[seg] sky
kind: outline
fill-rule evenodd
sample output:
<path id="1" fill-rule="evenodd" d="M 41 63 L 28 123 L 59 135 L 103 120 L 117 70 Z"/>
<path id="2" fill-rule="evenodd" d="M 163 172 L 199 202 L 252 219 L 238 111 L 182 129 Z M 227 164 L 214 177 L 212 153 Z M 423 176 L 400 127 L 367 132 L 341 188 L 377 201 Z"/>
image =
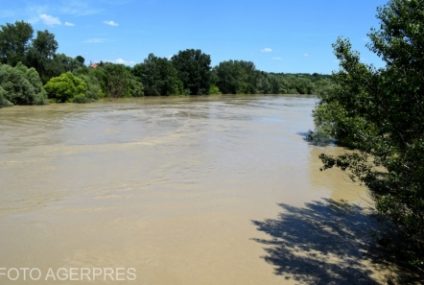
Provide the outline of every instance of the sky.
<path id="1" fill-rule="evenodd" d="M 338 70 L 338 63 L 333 53 L 332 44 L 340 36 L 350 39 L 354 49 L 360 52 L 363 61 L 378 67 L 383 64 L 366 46 L 369 41 L 367 35 L 372 27 L 379 28 L 379 23 L 376 17 L 377 7 L 386 4 L 388 0 L 95 0 L 0 0 L 0 25 L 21 20 L 27 21 L 33 25 L 34 30 L 47 30 L 54 33 L 59 44 L 58 51 L 71 56 L 82 55 L 88 63 L 102 60 L 130 65 L 142 62 L 150 52 L 162 57 L 169 57 L 184 49 L 191 48 L 200 49 L 211 56 L 213 67 L 222 61 L 232 59 L 253 61 L 258 69 L 270 72 L 282 72 L 329 73 Z"/>

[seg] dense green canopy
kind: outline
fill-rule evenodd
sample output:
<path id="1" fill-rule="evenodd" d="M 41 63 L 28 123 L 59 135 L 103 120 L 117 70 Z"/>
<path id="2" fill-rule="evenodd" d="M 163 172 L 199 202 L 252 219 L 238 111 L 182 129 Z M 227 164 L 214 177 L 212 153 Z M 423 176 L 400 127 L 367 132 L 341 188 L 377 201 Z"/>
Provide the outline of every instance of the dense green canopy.
<path id="1" fill-rule="evenodd" d="M 49 80 L 45 86 L 48 96 L 58 102 L 72 102 L 75 100 L 79 101 L 84 97 L 88 89 L 87 83 L 82 79 L 76 76 L 69 72 L 66 72 L 57 77 L 54 77 Z"/>
<path id="2" fill-rule="evenodd" d="M 392 219 L 398 229 L 404 242 L 397 245 L 397 253 L 404 253 L 402 259 L 408 260 L 412 265 L 424 268 L 424 125 L 421 119 L 424 113 L 424 0 L 391 0 L 387 5 L 379 10 L 378 17 L 382 23 L 380 29 L 370 31 L 371 42 L 370 47 L 386 63 L 385 67 L 377 70 L 360 62 L 359 54 L 351 50 L 350 41 L 340 38 L 334 46 L 336 55 L 340 62 L 341 70 L 333 76 L 338 88 L 322 97 L 322 101 L 315 113 L 318 134 L 323 133 L 331 135 L 339 144 L 355 149 L 354 153 L 346 154 L 338 157 L 322 156 L 326 167 L 338 166 L 350 170 L 353 175 L 366 183 L 375 195 L 378 210 Z"/>
<path id="3" fill-rule="evenodd" d="M 3 64 L 0 64 L 0 104 L 5 105 L 9 105 L 18 104 L 22 105 L 41 104 L 45 103 L 46 99 L 46 94 L 39 76 L 37 72 L 34 68 L 28 68 L 20 63 L 15 67 Z"/>
<path id="4" fill-rule="evenodd" d="M 133 69 L 133 73 L 140 78 L 142 83 L 144 87 L 144 94 L 148 96 L 159 96 L 176 95 L 183 94 L 183 83 L 178 76 L 178 72 L 170 61 L 166 58 L 162 58 L 158 57 L 153 54 L 149 54 L 143 63 L 135 65 Z"/>
<path id="5" fill-rule="evenodd" d="M 172 62 L 178 73 L 179 78 L 183 82 L 183 86 L 187 93 L 191 95 L 197 95 L 208 94 L 210 84 L 211 74 L 210 69 L 211 71 L 211 60 L 210 56 L 204 53 L 200 50 L 190 49 L 186 49 L 188 50 L 181 51 L 172 57 Z"/>

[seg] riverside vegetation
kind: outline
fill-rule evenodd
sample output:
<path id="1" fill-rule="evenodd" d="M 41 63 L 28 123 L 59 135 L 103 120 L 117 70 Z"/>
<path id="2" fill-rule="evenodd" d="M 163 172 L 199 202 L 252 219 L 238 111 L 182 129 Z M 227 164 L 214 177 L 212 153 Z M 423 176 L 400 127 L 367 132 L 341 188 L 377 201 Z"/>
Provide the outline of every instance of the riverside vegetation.
<path id="1" fill-rule="evenodd" d="M 345 39 L 339 39 L 334 45 L 335 53 L 340 62 L 341 70 L 332 76 L 336 85 L 333 91 L 323 96 L 320 104 L 314 112 L 317 129 L 310 137 L 320 140 L 325 137 L 333 137 L 338 144 L 355 150 L 339 156 L 321 155 L 325 168 L 337 167 L 349 171 L 352 176 L 367 185 L 375 197 L 377 210 L 392 221 L 394 228 L 381 242 L 385 247 L 393 247 L 392 253 L 402 263 L 406 263 L 422 273 L 424 272 L 424 125 L 422 119 L 424 111 L 424 0 L 392 0 L 378 10 L 378 17 L 380 21 L 380 28 L 371 30 L 369 48 L 379 56 L 385 63 L 384 67 L 377 69 L 371 66 L 361 63 L 359 54 L 352 50 L 350 42 Z"/>
<path id="2" fill-rule="evenodd" d="M 19 21 L 0 26 L 0 106 L 40 104 L 44 104 L 50 101 L 61 103 L 65 102 L 86 103 L 105 97 L 128 97 L 151 96 L 184 95 L 231 94 L 324 94 L 330 89 L 331 83 L 330 76 L 318 74 L 295 74 L 269 73 L 257 70 L 252 62 L 237 60 L 224 61 L 212 69 L 210 56 L 200 50 L 190 49 L 179 52 L 170 59 L 160 57 L 150 54 L 143 62 L 131 67 L 120 64 L 104 62 L 87 66 L 82 56 L 72 57 L 57 52 L 58 44 L 53 34 L 46 30 L 37 32 L 35 38 L 33 28 L 29 23 Z"/>

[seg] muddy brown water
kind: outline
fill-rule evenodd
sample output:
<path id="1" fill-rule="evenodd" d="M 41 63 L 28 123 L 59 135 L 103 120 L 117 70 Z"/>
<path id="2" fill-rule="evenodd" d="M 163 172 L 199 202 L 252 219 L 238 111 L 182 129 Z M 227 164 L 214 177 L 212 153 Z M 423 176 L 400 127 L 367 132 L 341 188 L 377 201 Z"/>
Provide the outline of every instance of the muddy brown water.
<path id="1" fill-rule="evenodd" d="M 303 133 L 313 128 L 312 111 L 318 100 L 310 97 L 282 96 L 221 97 L 203 98 L 150 98 L 79 105 L 68 104 L 0 109 L 0 267 L 36 267 L 40 268 L 79 267 L 130 267 L 136 269 L 136 281 L 122 281 L 118 284 L 310 284 L 318 280 L 343 281 L 354 278 L 363 278 L 364 282 L 379 282 L 381 273 L 355 245 L 350 251 L 350 239 L 356 239 L 355 230 L 347 230 L 348 235 L 317 234 L 335 221 L 335 229 L 352 226 L 335 216 L 329 201 L 344 200 L 366 208 L 373 205 L 367 190 L 349 179 L 345 174 L 336 170 L 321 172 L 318 155 L 322 152 L 338 153 L 338 148 L 311 146 L 303 140 Z M 10 282 L 0 275 L 0 284 L 58 284 L 54 282 Z M 88 284 L 116 284 L 112 281 L 97 280 Z M 63 281 L 59 284 L 84 284 L 88 282 Z M 366 223 L 368 218 L 365 214 L 357 220 Z"/>

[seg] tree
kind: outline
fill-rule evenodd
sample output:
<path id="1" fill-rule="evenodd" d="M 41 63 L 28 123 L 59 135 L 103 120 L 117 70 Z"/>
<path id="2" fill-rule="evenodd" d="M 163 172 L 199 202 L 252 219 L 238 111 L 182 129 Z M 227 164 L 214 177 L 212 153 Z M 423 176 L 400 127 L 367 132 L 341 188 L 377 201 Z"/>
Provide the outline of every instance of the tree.
<path id="1" fill-rule="evenodd" d="M 225 94 L 252 94 L 256 92 L 256 88 L 257 76 L 255 65 L 251 62 L 246 61 L 242 61 L 229 60 L 220 63 L 216 68 L 217 81 L 217 85 L 221 91 Z"/>
<path id="2" fill-rule="evenodd" d="M 190 49 L 186 49 L 188 50 L 181 51 L 176 55 L 173 56 L 171 60 L 178 73 L 179 79 L 183 82 L 183 86 L 185 90 L 187 90 L 190 95 L 199 95 L 208 94 L 210 84 L 211 76 L 211 60 L 209 55 L 205 54 L 200 50 Z"/>
<path id="3" fill-rule="evenodd" d="M 55 54 L 58 47 L 58 44 L 55 38 L 54 34 L 51 33 L 46 30 L 44 31 L 38 31 L 37 33 L 37 37 L 33 40 L 31 48 L 35 50 L 42 59 L 52 59 Z"/>
<path id="4" fill-rule="evenodd" d="M 84 80 L 87 85 L 88 88 L 86 92 L 86 98 L 85 102 L 91 102 L 96 100 L 97 99 L 105 96 L 105 94 L 102 89 L 101 83 L 97 76 L 96 77 L 96 73 L 95 69 L 91 68 L 79 68 L 74 71 L 73 74 Z"/>
<path id="5" fill-rule="evenodd" d="M 46 83 L 45 88 L 47 92 L 49 98 L 53 99 L 58 102 L 62 103 L 67 102 L 84 102 L 86 101 L 85 97 L 88 90 L 87 83 L 82 79 L 76 76 L 69 72 L 66 72 L 57 77 L 52 78 Z"/>
<path id="6" fill-rule="evenodd" d="M 43 104 L 46 102 L 46 94 L 39 76 L 37 72 L 34 68 L 28 68 L 20 63 L 15 67 L 7 65 L 0 65 L 0 105 L 7 105 L 18 104 L 22 105 Z"/>
<path id="7" fill-rule="evenodd" d="M 177 95 L 183 93 L 183 84 L 179 78 L 177 71 L 170 61 L 166 58 L 157 57 L 153 54 L 149 54 L 142 64 L 138 64 L 134 66 L 133 70 L 133 74 L 140 78 L 142 83 L 144 87 L 144 94 L 148 96 L 171 95 Z"/>
<path id="8" fill-rule="evenodd" d="M 75 57 L 76 62 L 78 62 L 80 66 L 84 66 L 85 60 L 85 58 L 80 55 L 79 55 Z"/>
<path id="9" fill-rule="evenodd" d="M 50 71 L 52 64 L 58 45 L 54 35 L 46 30 L 44 31 L 38 31 L 37 36 L 33 41 L 31 46 L 28 51 L 25 63 L 29 66 L 36 68 L 39 73 L 41 78 L 45 83 L 51 76 Z"/>
<path id="10" fill-rule="evenodd" d="M 336 157 L 321 155 L 325 168 L 336 166 L 349 171 L 355 177 L 363 181 L 373 192 L 378 210 L 391 219 L 396 226 L 401 238 L 397 246 L 397 252 L 412 265 L 424 269 L 424 125 L 421 120 L 424 114 L 424 0 L 391 0 L 387 5 L 379 9 L 378 16 L 381 22 L 380 29 L 371 31 L 370 35 L 371 41 L 370 48 L 386 63 L 385 67 L 377 70 L 360 62 L 359 54 L 351 50 L 351 43 L 340 38 L 334 46 L 336 55 L 340 62 L 341 70 L 333 76 L 337 87 L 330 93 L 322 97 L 322 101 L 314 114 L 318 131 L 324 132 L 333 136 L 339 144 L 354 148 L 355 152 Z"/>
<path id="11" fill-rule="evenodd" d="M 102 89 L 106 96 L 115 98 L 122 97 L 136 97 L 143 96 L 144 92 L 142 83 L 132 74 L 129 68 L 124 65 L 120 64 L 106 63 L 100 63 L 98 67 L 95 69 L 94 73 L 99 80 L 102 87 Z"/>
<path id="12" fill-rule="evenodd" d="M 30 41 L 33 34 L 33 30 L 30 24 L 26 23 L 22 21 L 18 21 L 13 24 L 7 24 L 0 27 L 0 63 L 5 63 L 14 66 L 19 62 L 25 62 L 26 54 L 30 46 Z"/>
<path id="13" fill-rule="evenodd" d="M 50 79 L 51 77 L 58 76 L 65 72 L 73 72 L 77 70 L 86 68 L 83 63 L 84 60 L 80 55 L 75 58 L 70 57 L 62 53 L 58 53 L 53 56 L 53 59 L 46 62 L 45 65 L 45 79 Z"/>

